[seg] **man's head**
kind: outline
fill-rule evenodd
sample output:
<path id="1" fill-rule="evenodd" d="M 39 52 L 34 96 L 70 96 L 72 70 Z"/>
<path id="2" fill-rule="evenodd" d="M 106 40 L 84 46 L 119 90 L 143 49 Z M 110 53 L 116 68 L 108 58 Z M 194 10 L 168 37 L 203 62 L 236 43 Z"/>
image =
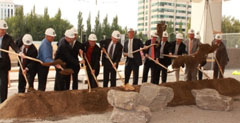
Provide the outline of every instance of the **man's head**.
<path id="1" fill-rule="evenodd" d="M 73 30 L 69 29 L 70 30 L 66 30 L 65 33 L 65 39 L 68 43 L 72 43 L 73 42 L 75 38 L 75 34 L 74 34 Z"/>
<path id="2" fill-rule="evenodd" d="M 162 35 L 162 41 L 165 42 L 168 40 L 168 34 L 165 30 Z"/>
<path id="3" fill-rule="evenodd" d="M 32 45 L 33 41 L 33 39 L 31 35 L 29 34 L 25 34 L 22 39 L 22 41 L 25 47 L 30 47 Z"/>
<path id="4" fill-rule="evenodd" d="M 133 39 L 134 37 L 134 31 L 131 27 L 128 31 L 128 35 L 129 39 Z"/>
<path id="5" fill-rule="evenodd" d="M 88 40 L 90 46 L 93 47 L 96 45 L 97 38 L 95 34 L 90 34 Z"/>
<path id="6" fill-rule="evenodd" d="M 50 42 L 54 41 L 55 36 L 56 38 L 56 33 L 54 29 L 52 28 L 48 28 L 47 30 L 46 28 L 45 34 L 45 38 Z"/>
<path id="7" fill-rule="evenodd" d="M 222 35 L 220 34 L 216 34 L 215 39 L 217 44 L 220 44 L 222 40 Z"/>
<path id="8" fill-rule="evenodd" d="M 115 30 L 114 32 L 113 30 L 112 36 L 112 40 L 115 45 L 118 41 L 119 39 L 120 41 L 121 36 L 120 38 L 121 35 L 119 31 Z"/>
<path id="9" fill-rule="evenodd" d="M 73 26 L 71 29 L 74 33 L 75 37 L 74 38 L 75 41 L 77 39 L 78 33 L 77 28 L 76 30 Z"/>
<path id="10" fill-rule="evenodd" d="M 188 35 L 191 40 L 194 39 L 194 31 L 195 30 L 191 29 L 189 30 L 188 31 Z"/>
<path id="11" fill-rule="evenodd" d="M 7 25 L 6 21 L 2 20 L 0 20 L 0 37 L 1 37 L 6 34 L 6 30 L 8 29 L 8 25 Z"/>
<path id="12" fill-rule="evenodd" d="M 183 34 L 181 33 L 177 33 L 176 38 L 176 43 L 179 44 L 182 42 L 183 38 Z"/>
<path id="13" fill-rule="evenodd" d="M 151 40 L 154 42 L 157 40 L 158 36 L 156 32 L 155 32 L 151 34 Z"/>

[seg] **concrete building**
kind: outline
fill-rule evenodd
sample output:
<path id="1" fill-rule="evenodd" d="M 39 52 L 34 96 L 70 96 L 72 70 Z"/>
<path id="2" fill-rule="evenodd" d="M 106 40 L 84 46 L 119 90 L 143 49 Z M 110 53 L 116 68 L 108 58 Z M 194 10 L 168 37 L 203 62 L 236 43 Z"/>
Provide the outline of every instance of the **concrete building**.
<path id="1" fill-rule="evenodd" d="M 16 8 L 21 7 L 21 5 L 17 5 L 13 3 L 13 0 L 0 0 L 0 18 L 1 20 L 4 19 L 11 17 L 15 15 L 15 12 Z"/>
<path id="2" fill-rule="evenodd" d="M 153 32 L 157 31 L 156 30 L 157 25 L 160 21 L 164 21 L 167 23 L 172 22 L 174 27 L 175 31 L 178 31 L 181 26 L 182 30 L 182 31 L 186 31 L 187 27 L 187 25 L 191 16 L 191 3 L 189 2 L 178 2 L 178 0 L 138 0 L 138 24 L 137 29 L 138 27 L 138 33 L 142 32 L 144 34 L 148 34 L 148 36 Z"/>

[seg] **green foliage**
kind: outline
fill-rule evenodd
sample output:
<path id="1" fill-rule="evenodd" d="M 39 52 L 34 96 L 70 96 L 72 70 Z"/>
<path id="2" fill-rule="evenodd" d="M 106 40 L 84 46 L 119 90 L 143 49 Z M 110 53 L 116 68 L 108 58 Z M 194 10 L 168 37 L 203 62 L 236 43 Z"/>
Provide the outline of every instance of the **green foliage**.
<path id="1" fill-rule="evenodd" d="M 108 22 L 108 17 L 107 14 L 103 21 L 102 28 L 102 33 L 105 38 L 110 38 L 111 36 L 111 27 L 109 23 Z"/>
<path id="2" fill-rule="evenodd" d="M 79 34 L 81 38 L 80 37 L 80 42 L 82 42 L 82 36 L 84 29 L 83 21 L 82 12 L 79 12 L 78 17 L 78 34 Z"/>
<path id="3" fill-rule="evenodd" d="M 168 41 L 174 41 L 177 39 L 175 38 L 176 36 L 174 32 L 174 25 L 172 21 L 169 21 L 167 24 L 167 29 L 166 29 L 169 35 L 169 37 Z"/>
<path id="4" fill-rule="evenodd" d="M 35 6 L 29 14 L 25 15 L 24 15 L 22 7 L 16 9 L 15 16 L 7 19 L 6 20 L 8 24 L 9 28 L 7 31 L 11 36 L 15 39 L 21 38 L 24 34 L 28 33 L 32 35 L 33 36 L 33 40 L 37 40 L 39 41 L 43 39 L 45 35 L 44 34 L 45 30 L 50 27 L 54 28 L 54 31 L 55 29 L 57 35 L 55 39 L 56 40 L 58 40 L 64 36 L 64 34 L 65 30 L 70 28 L 73 26 L 66 20 L 61 19 L 61 10 L 59 9 L 57 14 L 52 18 L 49 17 L 48 10 L 46 7 L 44 10 L 44 14 L 43 16 L 35 14 Z"/>
<path id="5" fill-rule="evenodd" d="M 223 16 L 222 21 L 222 32 L 225 33 L 239 33 L 240 31 L 240 21 L 239 20 L 234 18 L 235 17 L 227 16 Z"/>
<path id="6" fill-rule="evenodd" d="M 100 21 L 100 14 L 98 11 L 98 14 L 95 20 L 94 34 L 95 33 L 99 42 L 101 40 L 103 39 L 102 32 L 102 27 Z"/>
<path id="7" fill-rule="evenodd" d="M 86 34 L 87 38 L 92 32 L 91 23 L 91 13 L 89 13 L 89 16 L 87 20 L 87 27 Z"/>

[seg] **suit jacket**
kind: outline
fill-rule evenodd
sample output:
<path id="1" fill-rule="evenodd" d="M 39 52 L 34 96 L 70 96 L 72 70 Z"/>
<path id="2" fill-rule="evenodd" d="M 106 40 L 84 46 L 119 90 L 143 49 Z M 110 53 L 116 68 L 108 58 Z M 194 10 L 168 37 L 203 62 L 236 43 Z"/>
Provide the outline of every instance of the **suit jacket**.
<path id="1" fill-rule="evenodd" d="M 20 51 L 16 44 L 14 42 L 11 36 L 7 34 L 6 34 L 3 36 L 1 49 L 9 50 L 9 45 L 15 52 L 19 53 Z M 2 57 L 2 61 L 3 61 L 0 65 L 0 69 L 10 70 L 11 69 L 11 65 L 9 55 L 8 53 L 2 52 L 0 50 Z"/>
<path id="2" fill-rule="evenodd" d="M 79 61 L 78 57 L 79 53 L 80 48 L 81 49 L 84 50 L 84 48 L 82 44 L 83 43 L 80 43 L 77 39 L 76 41 L 72 49 L 73 49 L 73 55 L 74 59 L 78 60 Z M 80 65 L 78 64 L 79 65 L 75 66 L 73 70 L 75 71 L 79 71 L 80 69 Z"/>
<path id="3" fill-rule="evenodd" d="M 95 71 L 95 74 L 98 75 L 100 68 L 100 62 L 99 64 L 101 55 L 101 50 L 97 44 L 96 44 L 94 48 L 91 56 L 91 60 L 89 64 L 91 65 L 92 69 L 96 70 Z M 84 50 L 85 56 L 87 52 L 89 47 L 89 43 L 87 42 L 86 41 L 83 45 L 84 46 Z M 87 62 L 86 65 L 87 67 Z"/>
<path id="4" fill-rule="evenodd" d="M 155 58 L 156 60 L 156 54 L 158 50 L 159 47 L 156 45 L 152 46 L 154 47 Z M 145 43 L 145 46 L 147 46 L 151 45 L 151 40 L 147 40 Z M 150 51 L 151 47 L 149 48 L 148 49 L 143 51 L 144 55 L 149 54 L 149 49 Z M 145 63 L 149 61 L 149 60 L 146 56 L 144 60 Z M 156 44 L 158 44 L 157 40 L 155 43 Z"/>
<path id="5" fill-rule="evenodd" d="M 117 64 L 116 65 L 117 67 L 119 62 L 120 62 L 122 55 L 122 51 L 123 47 L 120 42 L 117 42 L 115 48 L 113 55 L 112 62 Z M 104 67 L 112 68 L 112 65 L 106 56 L 105 53 L 103 53 L 102 58 L 102 63 Z M 101 48 L 105 48 L 106 50 L 107 51 L 108 51 L 109 45 L 110 44 L 112 40 L 110 39 L 105 39 L 107 40 L 100 41 L 100 44 Z"/>
<path id="6" fill-rule="evenodd" d="M 162 46 L 160 42 L 160 44 L 158 50 L 156 54 L 156 58 L 158 58 L 160 63 L 165 64 L 163 65 L 169 66 L 171 63 L 171 58 L 167 57 L 168 56 L 163 56 L 163 59 L 160 59 L 160 51 Z M 167 40 L 166 42 L 163 49 L 163 54 L 169 54 L 171 49 L 171 45 Z"/>
<path id="7" fill-rule="evenodd" d="M 199 40 L 194 38 L 193 40 L 192 49 L 192 53 L 195 53 L 198 49 L 200 44 L 201 44 Z M 189 45 L 189 39 L 188 39 L 184 42 L 186 46 L 186 50 L 188 54 L 189 55 L 190 55 L 189 52 L 190 52 Z"/>
<path id="8" fill-rule="evenodd" d="M 25 55 L 30 57 L 35 58 L 37 57 L 38 53 L 37 49 L 33 43 L 28 49 L 26 54 Z M 36 68 L 37 62 L 27 59 L 26 60 L 26 68 L 27 68 L 30 70 L 27 72 L 32 73 L 36 72 Z M 16 39 L 16 43 L 19 48 L 20 49 L 23 45 L 22 38 L 17 40 Z M 20 56 L 19 58 L 21 59 Z"/>
<path id="9" fill-rule="evenodd" d="M 221 42 L 217 49 L 216 50 L 216 58 L 218 61 L 220 65 L 220 66 L 224 66 L 227 65 L 228 61 L 229 63 L 229 59 L 227 51 L 225 45 Z M 215 40 L 211 43 L 214 44 L 215 44 Z"/>
<path id="10" fill-rule="evenodd" d="M 187 54 L 186 47 L 186 45 L 182 42 L 181 42 L 178 49 L 177 55 Z M 170 51 L 173 55 L 175 53 L 176 43 L 176 41 L 172 42 L 171 43 L 171 51 Z"/>
<path id="11" fill-rule="evenodd" d="M 66 68 L 69 68 L 74 69 L 77 65 L 78 67 L 79 63 L 78 59 L 75 59 L 73 54 L 73 50 L 69 43 L 64 39 L 61 44 L 58 48 L 56 52 L 55 60 L 56 59 L 60 59 L 64 62 L 66 63 Z"/>
<path id="12" fill-rule="evenodd" d="M 141 40 L 139 39 L 134 38 L 133 41 L 133 46 L 132 50 L 134 51 L 139 49 L 144 46 L 143 45 L 143 44 Z M 136 52 L 138 53 L 134 53 L 133 56 L 134 60 L 136 64 L 136 65 L 140 66 L 142 63 L 141 55 L 140 52 Z M 128 44 L 129 40 L 126 40 L 124 44 L 124 53 L 128 53 Z M 129 57 L 127 57 L 126 62 L 126 66 L 129 62 Z"/>

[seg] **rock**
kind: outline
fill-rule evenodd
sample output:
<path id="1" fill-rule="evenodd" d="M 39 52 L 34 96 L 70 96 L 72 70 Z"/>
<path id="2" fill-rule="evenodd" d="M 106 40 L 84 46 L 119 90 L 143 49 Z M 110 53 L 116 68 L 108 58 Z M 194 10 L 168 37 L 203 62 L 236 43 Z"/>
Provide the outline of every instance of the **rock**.
<path id="1" fill-rule="evenodd" d="M 192 90 L 192 93 L 195 98 L 196 102 L 196 104 L 199 108 L 209 110 L 224 111 L 228 111 L 232 110 L 233 99 L 230 97 L 224 96 L 219 94 L 216 90 L 212 89 L 203 89 L 201 90 Z"/>
<path id="2" fill-rule="evenodd" d="M 173 89 L 168 87 L 159 86 L 154 84 L 149 83 L 145 83 L 141 86 L 138 100 L 138 104 L 141 105 L 143 105 L 149 107 L 151 111 L 156 111 L 164 109 L 167 105 L 169 101 L 170 102 L 173 99 L 174 95 Z"/>
<path id="3" fill-rule="evenodd" d="M 137 92 L 126 92 L 114 90 L 109 90 L 107 97 L 108 102 L 114 107 L 115 107 L 128 110 L 133 110 L 137 105 L 138 94 L 139 95 Z"/>
<path id="4" fill-rule="evenodd" d="M 150 121 L 152 113 L 151 115 L 151 113 L 150 109 L 147 107 L 139 105 L 135 109 L 131 111 L 118 108 L 114 108 L 111 116 L 110 119 L 113 123 L 146 123 Z"/>

